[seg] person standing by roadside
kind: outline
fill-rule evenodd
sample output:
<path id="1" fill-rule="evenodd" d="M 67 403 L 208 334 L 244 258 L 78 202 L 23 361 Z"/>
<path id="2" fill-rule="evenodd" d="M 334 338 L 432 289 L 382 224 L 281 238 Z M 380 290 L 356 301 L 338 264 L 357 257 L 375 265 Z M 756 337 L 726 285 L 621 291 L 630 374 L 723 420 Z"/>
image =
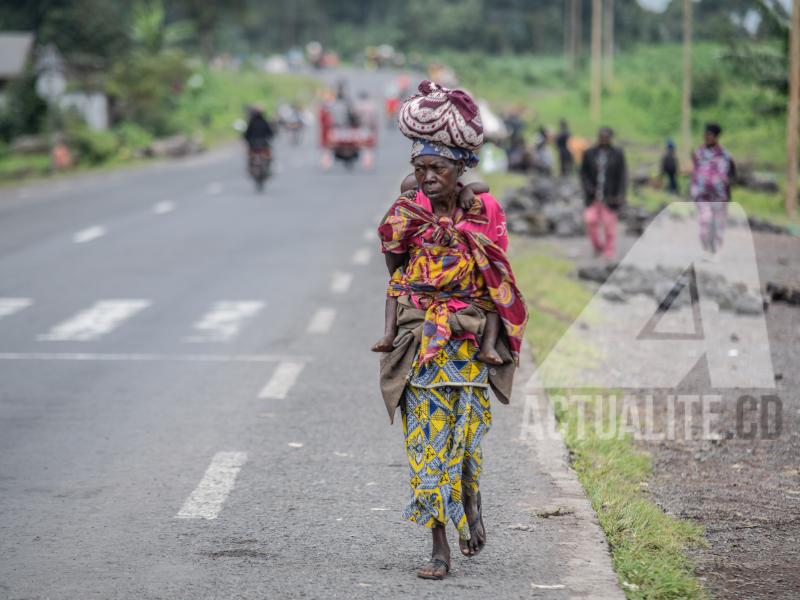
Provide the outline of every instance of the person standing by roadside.
<path id="1" fill-rule="evenodd" d="M 562 119 L 559 124 L 559 132 L 556 138 L 556 144 L 558 151 L 560 166 L 560 173 L 562 177 L 568 176 L 573 171 L 573 157 L 568 146 L 571 135 L 567 121 Z"/>
<path id="2" fill-rule="evenodd" d="M 708 253 L 708 258 L 714 261 L 722 244 L 731 194 L 730 190 L 731 182 L 736 178 L 736 167 L 733 159 L 726 149 L 717 142 L 723 130 L 717 123 L 708 123 L 705 128 L 704 144 L 695 150 L 692 156 L 693 167 L 690 190 L 691 198 L 697 205 L 700 227 L 700 238 L 703 249 Z"/>
<path id="3" fill-rule="evenodd" d="M 581 181 L 585 196 L 585 205 L 584 218 L 588 235 L 597 256 L 602 254 L 608 259 L 614 259 L 615 253 L 617 218 L 616 211 L 626 202 L 627 172 L 625 155 L 621 148 L 613 146 L 613 130 L 603 126 L 599 131 L 597 144 L 587 150 L 583 157 L 580 173 Z M 598 230 L 602 224 L 603 239 L 600 238 Z"/>
<path id="4" fill-rule="evenodd" d="M 666 177 L 667 181 L 666 189 L 670 194 L 678 195 L 679 191 L 677 180 L 679 165 L 674 142 L 671 139 L 667 141 L 665 152 L 661 160 L 661 178 Z"/>

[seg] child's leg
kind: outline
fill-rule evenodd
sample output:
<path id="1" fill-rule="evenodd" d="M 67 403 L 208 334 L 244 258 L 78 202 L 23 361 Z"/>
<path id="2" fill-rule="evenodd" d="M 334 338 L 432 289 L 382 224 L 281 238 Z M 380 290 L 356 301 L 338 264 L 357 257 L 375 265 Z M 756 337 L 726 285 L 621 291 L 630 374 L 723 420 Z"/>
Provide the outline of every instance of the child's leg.
<path id="1" fill-rule="evenodd" d="M 396 297 L 387 296 L 385 307 L 385 326 L 384 335 L 379 341 L 375 343 L 371 349 L 374 352 L 388 352 L 392 350 L 393 346 L 393 342 L 397 332 L 397 306 L 398 302 Z"/>
<path id="2" fill-rule="evenodd" d="M 487 312 L 483 336 L 480 345 L 480 349 L 476 359 L 487 364 L 498 365 L 503 363 L 502 359 L 497 353 L 496 348 L 496 344 L 499 333 L 500 318 L 497 312 Z"/>

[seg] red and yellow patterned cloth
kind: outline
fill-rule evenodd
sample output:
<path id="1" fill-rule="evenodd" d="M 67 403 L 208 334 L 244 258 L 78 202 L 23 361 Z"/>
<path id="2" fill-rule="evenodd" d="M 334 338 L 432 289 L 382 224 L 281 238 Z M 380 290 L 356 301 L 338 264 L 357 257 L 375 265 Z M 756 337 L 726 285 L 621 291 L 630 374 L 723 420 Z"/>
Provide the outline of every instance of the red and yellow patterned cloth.
<path id="1" fill-rule="evenodd" d="M 426 310 L 418 361 L 423 364 L 434 358 L 452 336 L 447 314 L 473 304 L 484 310 L 497 312 L 502 320 L 513 358 L 517 361 L 527 319 L 527 309 L 505 254 L 508 243 L 503 212 L 496 200 L 490 194 L 482 194 L 467 213 L 458 208 L 453 218 L 436 216 L 433 212 L 430 201 L 421 191 L 414 200 L 402 196 L 395 201 L 378 229 L 383 252 L 410 255 L 405 269 L 398 269 L 392 276 L 387 294 L 393 296 L 410 295 L 417 305 Z"/>

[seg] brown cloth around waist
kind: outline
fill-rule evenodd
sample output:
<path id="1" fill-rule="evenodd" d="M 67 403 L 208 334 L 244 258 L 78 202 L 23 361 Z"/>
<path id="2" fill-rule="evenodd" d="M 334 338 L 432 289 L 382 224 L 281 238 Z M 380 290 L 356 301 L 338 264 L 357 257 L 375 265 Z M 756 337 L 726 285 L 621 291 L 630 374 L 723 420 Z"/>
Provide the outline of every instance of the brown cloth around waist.
<path id="1" fill-rule="evenodd" d="M 398 299 L 398 311 L 397 315 L 398 331 L 393 344 L 393 351 L 382 354 L 380 361 L 380 382 L 381 392 L 392 424 L 419 348 L 425 315 L 425 311 L 417 308 L 412 304 L 408 296 L 403 296 Z M 503 360 L 503 365 L 497 366 L 489 365 L 489 385 L 501 403 L 508 404 L 511 395 L 515 365 L 502 330 L 496 345 L 496 351 Z M 473 305 L 449 314 L 449 324 L 453 335 L 472 333 L 480 340 L 486 320 L 485 313 Z"/>

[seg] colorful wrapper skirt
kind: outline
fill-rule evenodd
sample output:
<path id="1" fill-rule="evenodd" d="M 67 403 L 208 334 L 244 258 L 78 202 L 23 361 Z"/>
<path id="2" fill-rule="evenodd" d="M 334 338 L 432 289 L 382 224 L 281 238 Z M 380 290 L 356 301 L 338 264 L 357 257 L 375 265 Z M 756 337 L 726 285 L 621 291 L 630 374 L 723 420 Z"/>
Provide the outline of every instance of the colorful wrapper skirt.
<path id="1" fill-rule="evenodd" d="M 485 364 L 474 359 L 479 349 L 472 340 L 449 340 L 432 361 L 424 365 L 414 364 L 401 403 L 403 427 L 410 470 L 411 499 L 404 512 L 405 518 L 428 527 L 453 521 L 461 539 L 470 540 L 470 533 L 462 502 L 462 494 L 475 495 L 478 491 L 482 459 L 481 442 L 491 423 L 491 413 L 488 392 L 488 370 Z"/>

